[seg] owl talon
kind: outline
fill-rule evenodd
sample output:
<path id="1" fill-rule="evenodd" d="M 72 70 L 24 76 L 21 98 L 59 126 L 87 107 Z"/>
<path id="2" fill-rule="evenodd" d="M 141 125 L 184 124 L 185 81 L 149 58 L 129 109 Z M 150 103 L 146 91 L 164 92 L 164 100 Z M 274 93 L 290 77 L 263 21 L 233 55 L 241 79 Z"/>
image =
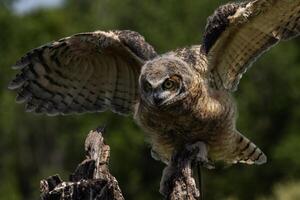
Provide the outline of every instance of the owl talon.
<path id="1" fill-rule="evenodd" d="M 195 157 L 195 161 L 200 163 L 201 165 L 202 166 L 208 169 L 213 169 L 215 168 L 213 164 L 208 158 L 207 145 L 203 142 L 200 141 L 193 144 L 185 146 L 190 151 L 198 151 L 198 152 Z"/>

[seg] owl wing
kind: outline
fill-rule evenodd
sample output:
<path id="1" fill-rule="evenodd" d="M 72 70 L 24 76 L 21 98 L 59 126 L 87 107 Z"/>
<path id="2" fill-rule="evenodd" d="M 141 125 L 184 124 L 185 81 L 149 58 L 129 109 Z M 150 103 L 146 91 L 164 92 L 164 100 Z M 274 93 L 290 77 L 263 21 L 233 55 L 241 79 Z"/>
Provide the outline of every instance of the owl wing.
<path id="1" fill-rule="evenodd" d="M 13 79 L 9 85 L 9 89 L 17 90 L 17 94 L 16 101 L 20 103 L 25 102 L 27 111 L 32 111 L 36 113 L 45 113 L 49 115 L 90 112 L 100 112 L 110 109 L 114 112 L 121 114 L 130 114 L 137 99 L 138 93 L 138 79 L 141 68 L 145 61 L 153 58 L 157 55 L 152 46 L 149 45 L 140 34 L 130 31 L 113 31 L 105 32 L 101 31 L 91 32 L 78 34 L 53 42 L 32 50 L 20 59 L 13 68 L 19 69 L 20 73 Z"/>
<path id="2" fill-rule="evenodd" d="M 209 68 L 213 75 L 214 81 L 226 89 L 232 91 L 236 90 L 238 83 L 242 76 L 255 60 L 271 47 L 280 41 L 290 39 L 296 36 L 300 33 L 300 0 L 253 0 L 241 3 L 232 3 L 222 6 L 215 11 L 213 15 L 209 17 L 203 39 L 203 44 L 201 48 L 202 53 L 206 54 L 208 58 Z"/>

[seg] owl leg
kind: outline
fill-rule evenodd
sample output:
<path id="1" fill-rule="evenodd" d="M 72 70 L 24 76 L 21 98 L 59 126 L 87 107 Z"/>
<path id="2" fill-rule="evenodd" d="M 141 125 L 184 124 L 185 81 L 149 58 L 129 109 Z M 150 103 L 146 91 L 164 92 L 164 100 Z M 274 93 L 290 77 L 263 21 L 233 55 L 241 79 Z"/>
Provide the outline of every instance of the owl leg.
<path id="1" fill-rule="evenodd" d="M 214 168 L 212 164 L 207 157 L 208 153 L 206 145 L 204 142 L 195 142 L 197 143 L 187 145 L 182 149 L 178 149 L 174 151 L 170 161 L 163 171 L 163 173 L 160 185 L 160 193 L 167 197 L 173 189 L 177 186 L 179 187 L 179 190 L 194 191 L 194 195 L 199 197 L 199 191 L 196 186 L 196 183 L 193 177 L 192 169 L 195 163 L 198 162 L 203 166 L 209 169 Z"/>
<path id="2" fill-rule="evenodd" d="M 208 153 L 207 146 L 204 142 L 200 141 L 190 145 L 186 145 L 186 148 L 190 151 L 197 151 L 196 158 L 195 156 L 195 161 L 198 162 L 204 167 L 208 169 L 213 169 L 215 168 L 213 164 L 208 158 Z"/>
<path id="3" fill-rule="evenodd" d="M 192 168 L 195 160 L 195 154 L 198 154 L 196 147 L 194 148 L 185 148 L 179 149 L 174 151 L 166 167 L 164 168 L 160 185 L 160 193 L 164 195 L 168 199 L 174 199 L 170 197 L 175 194 L 182 193 L 182 191 L 189 191 L 187 196 L 186 194 L 184 199 L 197 199 L 188 197 L 188 195 L 192 195 L 199 198 L 199 191 L 196 186 L 196 183 L 193 177 L 193 172 Z M 178 197 L 175 199 L 179 199 Z"/>

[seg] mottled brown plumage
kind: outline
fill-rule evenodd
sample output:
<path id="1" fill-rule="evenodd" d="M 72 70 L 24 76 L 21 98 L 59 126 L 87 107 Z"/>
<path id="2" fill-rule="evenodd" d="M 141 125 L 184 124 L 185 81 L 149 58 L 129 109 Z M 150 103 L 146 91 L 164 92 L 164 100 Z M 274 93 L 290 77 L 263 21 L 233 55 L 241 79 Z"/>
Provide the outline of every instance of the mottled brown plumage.
<path id="1" fill-rule="evenodd" d="M 10 84 L 9 88 L 17 91 L 17 102 L 25 102 L 26 110 L 51 115 L 90 112 L 101 112 L 108 109 L 120 114 L 133 114 L 135 120 L 146 133 L 152 145 L 153 155 L 167 163 L 173 151 L 181 149 L 184 145 L 202 141 L 207 145 L 209 159 L 213 161 L 220 160 L 230 163 L 243 162 L 249 164 L 261 164 L 266 162 L 266 157 L 259 148 L 238 132 L 235 127 L 236 119 L 236 105 L 230 93 L 236 89 L 241 77 L 254 61 L 268 49 L 280 41 L 289 39 L 298 35 L 300 31 L 300 0 L 253 0 L 239 3 L 232 3 L 219 7 L 209 19 L 203 37 L 203 44 L 175 50 L 162 55 L 157 55 L 152 46 L 147 43 L 138 33 L 131 31 L 99 31 L 74 35 L 32 50 L 19 60 L 14 67 L 22 70 Z"/>

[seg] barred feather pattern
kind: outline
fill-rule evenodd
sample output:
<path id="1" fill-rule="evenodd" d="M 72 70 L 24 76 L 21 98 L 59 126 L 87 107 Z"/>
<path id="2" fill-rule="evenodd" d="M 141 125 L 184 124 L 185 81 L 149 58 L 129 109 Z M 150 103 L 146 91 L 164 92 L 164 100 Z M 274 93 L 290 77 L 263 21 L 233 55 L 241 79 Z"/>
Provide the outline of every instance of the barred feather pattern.
<path id="1" fill-rule="evenodd" d="M 222 160 L 228 163 L 233 164 L 237 163 L 254 164 L 260 165 L 267 162 L 267 157 L 262 151 L 262 150 L 246 137 L 236 130 L 234 129 L 225 131 L 223 134 L 212 135 L 209 142 L 210 151 L 210 155 L 212 160 Z"/>
<path id="2" fill-rule="evenodd" d="M 253 143 L 236 130 L 236 106 L 231 94 L 237 87 L 238 83 L 242 76 L 255 60 L 271 47 L 280 41 L 289 39 L 298 35 L 300 31 L 300 0 L 251 0 L 240 3 L 232 3 L 222 6 L 209 18 L 204 35 L 203 44 L 178 49 L 158 56 L 152 47 L 138 33 L 131 31 L 99 31 L 79 34 L 59 40 L 33 50 L 21 58 L 14 67 L 21 71 L 11 83 L 9 88 L 17 91 L 17 102 L 25 102 L 27 111 L 32 111 L 38 113 L 46 113 L 50 115 L 89 112 L 100 112 L 109 109 L 120 114 L 127 114 L 134 113 L 134 119 L 147 134 L 157 158 L 167 163 L 175 149 L 179 150 L 186 145 L 201 141 L 208 145 L 208 158 L 214 161 L 220 160 L 230 163 L 264 164 L 267 160 L 263 152 Z M 172 85 L 167 88 L 168 81 Z"/>
<path id="3" fill-rule="evenodd" d="M 252 142 L 247 138 L 241 134 L 240 133 L 236 133 L 235 136 L 236 141 L 235 142 L 236 148 L 233 154 L 234 156 L 236 153 L 236 157 L 234 161 L 235 162 L 237 162 L 249 164 L 262 164 L 266 163 L 267 159 L 266 155 Z"/>
<path id="4" fill-rule="evenodd" d="M 215 78 L 222 81 L 223 88 L 231 91 L 235 91 L 242 76 L 255 60 L 259 57 L 266 51 L 274 45 L 283 40 L 288 40 L 300 34 L 300 0 L 253 0 L 240 3 L 231 3 L 221 6 L 212 16 L 208 18 L 208 23 L 204 35 L 202 52 L 207 54 L 209 63 L 208 68 L 214 72 Z"/>
<path id="5" fill-rule="evenodd" d="M 138 79 L 141 68 L 144 62 L 156 56 L 156 52 L 138 33 L 131 31 L 111 31 L 107 32 L 99 31 L 94 32 L 77 34 L 40 47 L 33 50 L 28 53 L 19 60 L 13 68 L 21 70 L 10 83 L 9 88 L 17 91 L 16 101 L 19 103 L 26 103 L 26 111 L 38 113 L 46 113 L 50 115 L 91 112 L 100 112 L 110 109 L 114 112 L 121 114 L 127 114 L 131 113 L 138 96 Z"/>

